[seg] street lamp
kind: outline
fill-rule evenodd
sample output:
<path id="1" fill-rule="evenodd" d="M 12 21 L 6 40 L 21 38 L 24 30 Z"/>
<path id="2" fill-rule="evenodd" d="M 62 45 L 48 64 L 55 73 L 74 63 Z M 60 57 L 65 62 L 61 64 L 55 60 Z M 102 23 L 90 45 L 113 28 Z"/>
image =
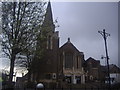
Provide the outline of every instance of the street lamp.
<path id="1" fill-rule="evenodd" d="M 103 37 L 105 44 L 105 50 L 106 54 L 107 66 L 108 73 L 107 74 L 109 82 L 109 89 L 111 85 L 110 78 L 109 65 L 109 60 L 107 48 L 107 41 L 106 40 L 109 35 L 110 37 L 110 34 L 105 32 L 105 29 L 102 30 L 104 31 L 98 31 L 98 33 L 100 33 Z"/>

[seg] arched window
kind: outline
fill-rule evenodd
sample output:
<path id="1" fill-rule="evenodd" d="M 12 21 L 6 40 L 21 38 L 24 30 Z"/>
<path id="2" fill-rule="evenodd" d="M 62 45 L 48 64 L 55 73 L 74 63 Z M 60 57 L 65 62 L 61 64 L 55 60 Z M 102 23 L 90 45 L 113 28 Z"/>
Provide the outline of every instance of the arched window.
<path id="1" fill-rule="evenodd" d="M 72 69 L 73 67 L 73 54 L 71 53 L 65 53 L 65 68 L 69 68 Z"/>
<path id="2" fill-rule="evenodd" d="M 52 40 L 52 36 L 49 35 L 47 41 L 47 49 L 52 49 L 53 48 L 52 44 L 53 44 Z"/>

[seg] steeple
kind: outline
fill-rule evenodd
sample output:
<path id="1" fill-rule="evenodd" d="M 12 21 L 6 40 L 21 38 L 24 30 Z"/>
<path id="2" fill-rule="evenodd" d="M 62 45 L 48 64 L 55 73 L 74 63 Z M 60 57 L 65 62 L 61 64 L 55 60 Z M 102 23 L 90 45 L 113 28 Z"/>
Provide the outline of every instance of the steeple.
<path id="1" fill-rule="evenodd" d="M 51 4 L 49 0 L 48 4 L 45 17 L 46 20 L 50 20 L 53 24 L 53 18 L 52 13 Z"/>
<path id="2" fill-rule="evenodd" d="M 53 22 L 52 10 L 50 1 L 49 0 L 47 7 L 45 16 L 43 24 L 43 28 L 46 28 L 46 30 L 48 30 L 54 32 L 55 30 L 55 26 Z M 47 27 L 48 27 L 49 28 L 47 28 Z"/>

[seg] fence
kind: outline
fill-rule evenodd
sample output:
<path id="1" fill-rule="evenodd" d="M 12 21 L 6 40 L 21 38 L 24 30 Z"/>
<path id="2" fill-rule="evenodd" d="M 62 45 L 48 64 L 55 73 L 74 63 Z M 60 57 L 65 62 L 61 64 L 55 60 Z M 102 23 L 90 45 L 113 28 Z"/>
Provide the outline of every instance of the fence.
<path id="1" fill-rule="evenodd" d="M 90 87 L 92 88 L 39 88 L 41 89 L 33 88 L 16 88 L 13 90 L 120 90 L 120 88 L 110 88 L 112 89 L 108 88 L 99 88 L 101 87 L 96 88 Z"/>

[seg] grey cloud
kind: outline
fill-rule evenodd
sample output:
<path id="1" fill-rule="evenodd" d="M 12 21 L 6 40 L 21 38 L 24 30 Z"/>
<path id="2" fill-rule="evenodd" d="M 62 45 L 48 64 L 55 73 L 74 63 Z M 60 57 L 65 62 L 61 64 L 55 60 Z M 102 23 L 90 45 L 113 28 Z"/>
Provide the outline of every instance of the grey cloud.
<path id="1" fill-rule="evenodd" d="M 101 55 L 105 55 L 104 47 L 104 43 L 103 38 L 98 32 L 98 30 L 103 31 L 101 30 L 106 29 L 106 32 L 110 33 L 111 35 L 107 40 L 108 44 L 108 48 L 110 59 L 111 60 L 110 63 L 116 63 L 117 65 L 118 57 L 118 5 L 117 7 L 118 3 L 116 2 L 79 2 L 64 2 L 60 3 L 56 2 L 53 2 L 52 5 L 53 12 L 54 18 L 58 17 L 58 21 L 60 25 L 60 27 L 56 29 L 60 32 L 60 46 L 64 44 L 67 40 L 68 36 L 69 37 L 71 38 L 71 42 L 81 51 L 84 52 L 85 56 L 85 60 L 86 59 L 89 57 L 93 57 L 96 59 L 102 60 L 101 61 L 103 64 L 104 62 L 105 61 L 100 59 Z"/>

